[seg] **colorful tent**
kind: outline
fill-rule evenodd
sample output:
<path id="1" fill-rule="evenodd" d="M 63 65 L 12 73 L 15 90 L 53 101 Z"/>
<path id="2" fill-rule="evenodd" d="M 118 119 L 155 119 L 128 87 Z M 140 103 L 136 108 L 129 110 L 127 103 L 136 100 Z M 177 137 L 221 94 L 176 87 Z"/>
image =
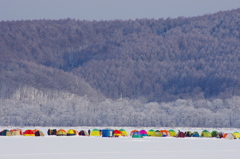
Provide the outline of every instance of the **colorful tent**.
<path id="1" fill-rule="evenodd" d="M 122 136 L 128 136 L 128 134 L 126 130 L 124 129 L 120 129 L 121 133 L 122 131 Z"/>
<path id="2" fill-rule="evenodd" d="M 19 136 L 23 134 L 21 129 L 13 129 L 11 130 L 10 130 L 12 134 L 12 136 Z"/>
<path id="3" fill-rule="evenodd" d="M 67 132 L 63 129 L 59 129 L 56 134 L 58 136 L 66 136 L 67 134 Z"/>
<path id="4" fill-rule="evenodd" d="M 89 135 L 85 130 L 81 130 L 79 133 L 79 136 L 89 136 Z"/>
<path id="5" fill-rule="evenodd" d="M 132 136 L 134 132 L 140 132 L 137 130 L 132 130 L 130 134 L 130 136 Z"/>
<path id="6" fill-rule="evenodd" d="M 34 132 L 35 134 L 35 136 L 44 136 L 44 133 L 41 131 L 39 130 Z"/>
<path id="7" fill-rule="evenodd" d="M 228 139 L 234 139 L 234 137 L 231 133 L 227 133 L 223 135 L 223 138 Z"/>
<path id="8" fill-rule="evenodd" d="M 169 130 L 170 136 L 172 137 L 174 137 L 178 134 L 173 130 Z"/>
<path id="9" fill-rule="evenodd" d="M 143 137 L 148 136 L 148 132 L 147 134 L 146 130 L 140 130 L 140 133 Z"/>
<path id="10" fill-rule="evenodd" d="M 114 130 L 112 129 L 103 129 L 102 132 L 102 137 L 113 137 L 113 134 Z"/>
<path id="11" fill-rule="evenodd" d="M 176 137 L 181 138 L 185 138 L 185 133 L 184 133 L 180 131 L 179 131 Z"/>
<path id="12" fill-rule="evenodd" d="M 132 134 L 132 138 L 142 138 L 142 136 L 139 131 L 137 131 Z"/>
<path id="13" fill-rule="evenodd" d="M 162 137 L 162 132 L 161 132 L 158 130 L 156 130 L 154 134 L 155 137 Z"/>
<path id="14" fill-rule="evenodd" d="M 162 137 L 166 137 L 171 135 L 170 134 L 168 130 L 160 130 L 161 134 L 162 132 Z"/>
<path id="15" fill-rule="evenodd" d="M 35 136 L 35 134 L 33 130 L 26 130 L 23 134 L 23 136 Z"/>
<path id="16" fill-rule="evenodd" d="M 185 137 L 192 137 L 192 132 L 190 131 L 186 131 L 185 133 Z"/>
<path id="17" fill-rule="evenodd" d="M 240 138 L 240 133 L 238 132 L 234 132 L 233 135 L 235 138 Z"/>
<path id="18" fill-rule="evenodd" d="M 115 137 L 117 137 L 122 136 L 122 132 L 119 130 L 114 130 L 113 135 Z"/>
<path id="19" fill-rule="evenodd" d="M 217 136 L 216 137 L 218 138 L 222 138 L 224 134 L 223 132 L 218 132 Z"/>
<path id="20" fill-rule="evenodd" d="M 1 133 L 1 136 L 12 136 L 12 135 L 11 131 L 4 129 L 6 130 L 1 131 L 0 135 Z"/>
<path id="21" fill-rule="evenodd" d="M 150 129 L 148 132 L 148 136 L 154 136 L 155 132 L 153 129 Z"/>
<path id="22" fill-rule="evenodd" d="M 211 133 L 207 130 L 203 130 L 201 134 L 201 137 L 212 137 Z"/>
<path id="23" fill-rule="evenodd" d="M 75 130 L 71 129 L 70 128 L 67 132 L 67 136 L 75 136 L 76 134 Z"/>
<path id="24" fill-rule="evenodd" d="M 90 134 L 90 136 L 101 136 L 101 135 L 98 129 L 93 129 Z"/>
<path id="25" fill-rule="evenodd" d="M 192 133 L 192 137 L 200 137 L 199 133 L 196 131 Z"/>
<path id="26" fill-rule="evenodd" d="M 57 134 L 57 130 L 55 129 L 48 129 L 47 134 L 50 135 L 56 135 Z"/>
<path id="27" fill-rule="evenodd" d="M 212 137 L 217 137 L 218 132 L 216 131 L 212 131 L 211 133 Z"/>

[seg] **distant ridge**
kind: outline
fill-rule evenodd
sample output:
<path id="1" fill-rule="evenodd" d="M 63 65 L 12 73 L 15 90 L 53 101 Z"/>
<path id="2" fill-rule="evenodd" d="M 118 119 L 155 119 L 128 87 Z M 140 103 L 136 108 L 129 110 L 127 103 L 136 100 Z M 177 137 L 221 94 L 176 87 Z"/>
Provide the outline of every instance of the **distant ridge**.
<path id="1" fill-rule="evenodd" d="M 93 99 L 102 99 L 106 97 L 112 99 L 125 98 L 134 99 L 143 98 L 150 102 L 173 101 L 179 99 L 198 99 L 229 98 L 240 94 L 240 44 L 240 32 L 239 28 L 240 22 L 240 9 L 187 18 L 181 17 L 174 19 L 148 19 L 101 21 L 81 21 L 69 19 L 59 20 L 5 21 L 0 22 L 0 91 L 0 99 L 11 99 L 16 90 L 28 87 L 40 90 L 44 89 L 48 90 L 47 94 L 51 94 L 50 90 L 68 92 L 81 96 L 85 95 Z"/>

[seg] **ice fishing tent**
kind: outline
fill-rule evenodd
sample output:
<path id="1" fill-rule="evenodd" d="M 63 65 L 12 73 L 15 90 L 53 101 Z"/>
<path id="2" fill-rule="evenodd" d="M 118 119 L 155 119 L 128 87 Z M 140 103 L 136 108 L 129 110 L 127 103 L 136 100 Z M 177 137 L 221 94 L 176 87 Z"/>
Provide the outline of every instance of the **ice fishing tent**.
<path id="1" fill-rule="evenodd" d="M 203 130 L 201 134 L 201 137 L 212 137 L 211 133 L 207 130 Z"/>
<path id="2" fill-rule="evenodd" d="M 3 130 L 1 133 L 1 136 L 12 136 L 12 135 L 11 131 L 7 130 Z"/>
<path id="3" fill-rule="evenodd" d="M 185 133 L 185 137 L 192 137 L 192 132 L 190 131 L 186 131 Z"/>
<path id="4" fill-rule="evenodd" d="M 113 137 L 113 134 L 114 130 L 112 129 L 103 129 L 102 132 L 102 137 Z"/>
<path id="5" fill-rule="evenodd" d="M 90 134 L 90 136 L 101 136 L 100 131 L 97 129 L 93 129 Z"/>
<path id="6" fill-rule="evenodd" d="M 143 137 L 148 136 L 148 132 L 147 134 L 146 130 L 140 130 L 139 132 Z"/>
<path id="7" fill-rule="evenodd" d="M 21 129 L 13 129 L 11 130 L 10 130 L 12 134 L 12 136 L 19 136 L 23 134 Z"/>
<path id="8" fill-rule="evenodd" d="M 223 132 L 218 132 L 217 136 L 216 137 L 218 138 L 222 138 L 224 134 Z"/>
<path id="9" fill-rule="evenodd" d="M 122 131 L 122 136 L 128 136 L 128 134 L 126 130 L 124 129 L 120 129 L 121 133 Z"/>
<path id="10" fill-rule="evenodd" d="M 26 130 L 23 134 L 23 136 L 35 136 L 35 134 L 33 130 Z"/>
<path id="11" fill-rule="evenodd" d="M 89 135 L 85 130 L 81 130 L 79 133 L 79 136 L 89 136 Z"/>
<path id="12" fill-rule="evenodd" d="M 234 137 L 231 133 L 227 133 L 223 135 L 223 138 L 228 139 L 234 139 Z"/>
<path id="13" fill-rule="evenodd" d="M 142 136 L 139 131 L 135 131 L 137 132 L 133 132 L 132 137 L 133 138 L 142 138 Z"/>
<path id="14" fill-rule="evenodd" d="M 185 138 L 185 133 L 180 131 L 179 131 L 176 137 L 181 138 Z"/>
<path id="15" fill-rule="evenodd" d="M 133 130 L 130 132 L 130 136 L 132 136 L 134 132 L 140 132 L 137 130 Z"/>
<path id="16" fill-rule="evenodd" d="M 240 138 L 240 133 L 238 132 L 234 132 L 233 135 L 235 138 Z"/>
<path id="17" fill-rule="evenodd" d="M 212 137 L 217 137 L 218 132 L 216 131 L 212 131 L 211 133 Z"/>
<path id="18" fill-rule="evenodd" d="M 122 132 L 119 130 L 114 130 L 113 135 L 115 137 L 117 137 L 122 136 Z"/>
<path id="19" fill-rule="evenodd" d="M 168 130 L 160 130 L 161 134 L 162 132 L 162 137 L 166 137 L 171 135 L 170 134 Z"/>
<path id="20" fill-rule="evenodd" d="M 57 130 L 55 129 L 48 129 L 47 134 L 50 135 L 56 135 L 57 134 Z"/>
<path id="21" fill-rule="evenodd" d="M 58 136 L 66 136 L 67 134 L 67 132 L 63 129 L 59 129 L 56 134 Z"/>
<path id="22" fill-rule="evenodd" d="M 70 128 L 67 132 L 67 136 L 75 136 L 76 134 L 75 130 L 71 129 Z"/>
<path id="23" fill-rule="evenodd" d="M 162 137 L 162 132 L 161 132 L 158 130 L 156 130 L 154 134 L 154 137 Z"/>
<path id="24" fill-rule="evenodd" d="M 172 137 L 174 137 L 178 134 L 173 130 L 169 130 L 170 136 Z"/>
<path id="25" fill-rule="evenodd" d="M 200 137 L 199 133 L 196 131 L 195 130 L 192 134 L 192 137 Z"/>
<path id="26" fill-rule="evenodd" d="M 148 136 L 154 136 L 155 132 L 153 129 L 150 129 L 148 132 Z"/>
<path id="27" fill-rule="evenodd" d="M 34 132 L 35 136 L 44 136 L 44 133 L 42 131 L 38 130 Z"/>

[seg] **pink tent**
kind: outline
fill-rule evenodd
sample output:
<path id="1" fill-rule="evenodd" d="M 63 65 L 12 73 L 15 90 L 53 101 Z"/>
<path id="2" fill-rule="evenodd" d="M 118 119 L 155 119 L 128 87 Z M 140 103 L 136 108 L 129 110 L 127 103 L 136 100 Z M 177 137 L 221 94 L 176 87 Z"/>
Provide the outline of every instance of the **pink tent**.
<path id="1" fill-rule="evenodd" d="M 141 130 L 140 133 L 142 136 L 148 136 L 148 134 L 145 130 Z"/>

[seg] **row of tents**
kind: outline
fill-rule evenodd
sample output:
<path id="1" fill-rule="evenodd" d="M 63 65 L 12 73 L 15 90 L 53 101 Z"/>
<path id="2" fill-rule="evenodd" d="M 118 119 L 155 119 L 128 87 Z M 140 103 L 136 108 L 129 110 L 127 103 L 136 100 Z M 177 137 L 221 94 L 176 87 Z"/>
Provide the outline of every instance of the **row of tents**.
<path id="1" fill-rule="evenodd" d="M 84 130 L 79 131 L 71 129 L 67 131 L 66 131 L 62 129 L 58 130 L 54 129 L 49 129 L 48 131 L 48 135 L 67 136 L 72 136 L 76 135 L 83 136 L 95 136 L 110 137 L 114 137 L 129 136 L 135 138 L 140 138 L 149 136 L 152 137 L 182 137 L 180 138 L 187 137 L 207 137 L 226 138 L 232 139 L 236 138 L 240 138 L 240 133 L 238 132 L 230 133 L 226 133 L 215 131 L 210 132 L 207 130 L 203 130 L 200 135 L 197 131 L 192 132 L 190 131 L 183 132 L 179 131 L 177 132 L 174 130 L 155 130 L 151 129 L 147 131 L 145 130 L 132 130 L 129 135 L 128 132 L 124 129 L 117 130 L 111 129 L 101 129 L 103 130 L 98 129 L 88 130 L 88 133 Z"/>
<path id="2" fill-rule="evenodd" d="M 105 128 L 107 129 L 95 129 L 86 131 L 84 130 L 79 131 L 72 129 L 67 130 L 67 131 L 63 129 L 56 130 L 58 129 L 48 129 L 47 133 L 48 135 L 65 136 L 88 136 L 109 137 L 127 137 L 129 136 L 133 138 L 154 137 L 177 137 L 181 138 L 188 137 L 214 137 L 218 138 L 235 139 L 237 138 L 240 139 L 240 133 L 238 132 L 230 133 L 226 133 L 215 131 L 211 132 L 207 130 L 203 130 L 200 135 L 197 131 L 192 132 L 188 131 L 183 132 L 179 130 L 177 133 L 175 130 L 155 130 L 151 129 L 147 131 L 145 130 L 132 130 L 129 135 L 129 133 L 124 129 L 116 130 L 118 129 L 111 129 Z M 6 129 L 0 132 L 0 136 L 14 136 L 18 135 L 29 136 L 44 136 L 43 132 L 37 129 L 31 130 L 27 130 L 23 132 L 21 129 L 17 129 L 7 130 Z"/>
<path id="3" fill-rule="evenodd" d="M 133 138 L 153 137 L 178 137 L 182 138 L 187 137 L 214 137 L 219 138 L 234 139 L 239 138 L 240 140 L 240 133 L 238 132 L 230 133 L 226 133 L 215 131 L 210 132 L 207 130 L 203 130 L 200 135 L 197 131 L 192 132 L 190 131 L 183 132 L 179 131 L 177 132 L 174 130 L 155 130 L 151 129 L 147 131 L 145 130 L 132 130 L 129 135 L 129 133 L 124 129 L 116 130 L 118 129 L 98 129 L 88 130 L 88 133 L 84 130 L 78 131 L 71 129 L 67 131 L 66 131 L 62 129 L 58 130 L 54 129 L 49 129 L 48 131 L 48 135 L 67 136 L 72 136 L 76 135 L 83 136 L 90 136 L 109 137 L 125 137 L 129 136 Z"/>
<path id="4" fill-rule="evenodd" d="M 26 136 L 44 136 L 44 133 L 41 131 L 37 129 L 31 130 L 27 130 L 23 132 L 21 129 L 15 129 L 9 130 L 5 129 L 0 132 L 0 136 L 21 136 L 19 135 Z"/>

